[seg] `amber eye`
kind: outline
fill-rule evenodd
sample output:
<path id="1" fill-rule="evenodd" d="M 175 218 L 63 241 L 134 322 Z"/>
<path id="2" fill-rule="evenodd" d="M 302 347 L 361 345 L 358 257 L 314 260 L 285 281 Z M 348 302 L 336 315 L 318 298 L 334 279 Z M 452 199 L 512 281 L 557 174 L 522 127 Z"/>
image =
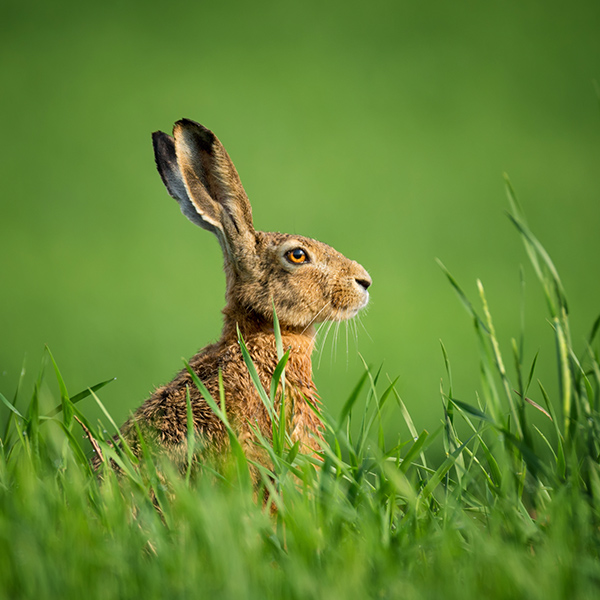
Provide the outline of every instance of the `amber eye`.
<path id="1" fill-rule="evenodd" d="M 304 263 L 308 261 L 308 256 L 305 251 L 301 248 L 296 248 L 291 250 L 286 253 L 286 258 L 291 262 L 295 264 L 300 264 Z"/>

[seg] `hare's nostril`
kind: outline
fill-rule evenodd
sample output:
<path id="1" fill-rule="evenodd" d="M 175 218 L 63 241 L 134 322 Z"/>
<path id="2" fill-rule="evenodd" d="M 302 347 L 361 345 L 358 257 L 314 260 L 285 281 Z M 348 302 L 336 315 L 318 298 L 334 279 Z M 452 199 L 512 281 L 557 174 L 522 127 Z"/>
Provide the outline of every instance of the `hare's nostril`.
<path id="1" fill-rule="evenodd" d="M 358 278 L 354 280 L 362 287 L 366 290 L 370 287 L 371 283 L 372 283 L 371 280 L 363 279 L 358 279 Z"/>

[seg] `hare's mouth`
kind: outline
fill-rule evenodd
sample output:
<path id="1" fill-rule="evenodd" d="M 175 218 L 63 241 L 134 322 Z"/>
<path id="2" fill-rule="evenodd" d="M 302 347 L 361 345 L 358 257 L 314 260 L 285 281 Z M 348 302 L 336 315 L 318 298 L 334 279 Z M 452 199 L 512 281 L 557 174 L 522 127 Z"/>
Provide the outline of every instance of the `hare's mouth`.
<path id="1" fill-rule="evenodd" d="M 340 307 L 336 308 L 333 315 L 328 319 L 334 321 L 342 321 L 351 319 L 357 316 L 360 311 L 366 307 L 369 301 L 369 297 L 368 292 L 365 292 L 364 296 L 361 301 L 356 304 L 349 306 Z"/>

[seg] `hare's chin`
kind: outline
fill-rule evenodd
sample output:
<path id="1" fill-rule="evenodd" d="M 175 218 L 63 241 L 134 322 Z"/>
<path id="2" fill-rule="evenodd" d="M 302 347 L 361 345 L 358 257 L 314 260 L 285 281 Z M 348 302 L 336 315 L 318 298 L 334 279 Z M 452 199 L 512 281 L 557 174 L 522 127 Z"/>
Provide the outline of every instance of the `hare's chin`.
<path id="1" fill-rule="evenodd" d="M 358 313 L 366 306 L 367 302 L 366 300 L 363 304 L 362 302 L 361 305 L 356 307 L 339 309 L 336 313 L 334 317 L 328 320 L 335 321 L 343 321 L 351 319 L 357 316 Z"/>

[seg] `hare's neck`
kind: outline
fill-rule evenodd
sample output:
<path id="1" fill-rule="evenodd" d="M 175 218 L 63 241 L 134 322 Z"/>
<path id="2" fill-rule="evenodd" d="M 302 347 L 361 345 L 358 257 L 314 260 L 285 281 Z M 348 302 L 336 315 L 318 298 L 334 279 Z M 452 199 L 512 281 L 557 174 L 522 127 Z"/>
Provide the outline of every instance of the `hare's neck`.
<path id="1" fill-rule="evenodd" d="M 225 345 L 237 345 L 238 337 L 238 328 L 258 370 L 263 372 L 267 379 L 271 377 L 278 360 L 273 324 L 255 316 L 246 314 L 240 321 L 233 321 L 225 310 L 225 317 L 221 343 Z M 286 368 L 286 379 L 291 382 L 306 387 L 312 387 L 312 369 L 311 356 L 315 341 L 315 331 L 313 327 L 304 330 L 282 326 L 281 333 L 283 352 L 290 351 L 288 362 Z M 236 314 L 238 318 L 242 315 Z"/>
<path id="2" fill-rule="evenodd" d="M 272 319 L 267 319 L 253 311 L 241 309 L 232 309 L 228 306 L 223 310 L 224 322 L 221 340 L 225 342 L 238 342 L 238 330 L 246 341 L 258 337 L 271 337 L 274 345 L 274 327 Z M 316 331 L 313 325 L 306 328 L 292 327 L 281 324 L 281 332 L 285 349 L 287 340 L 289 345 L 303 347 L 310 356 L 315 340 Z"/>

